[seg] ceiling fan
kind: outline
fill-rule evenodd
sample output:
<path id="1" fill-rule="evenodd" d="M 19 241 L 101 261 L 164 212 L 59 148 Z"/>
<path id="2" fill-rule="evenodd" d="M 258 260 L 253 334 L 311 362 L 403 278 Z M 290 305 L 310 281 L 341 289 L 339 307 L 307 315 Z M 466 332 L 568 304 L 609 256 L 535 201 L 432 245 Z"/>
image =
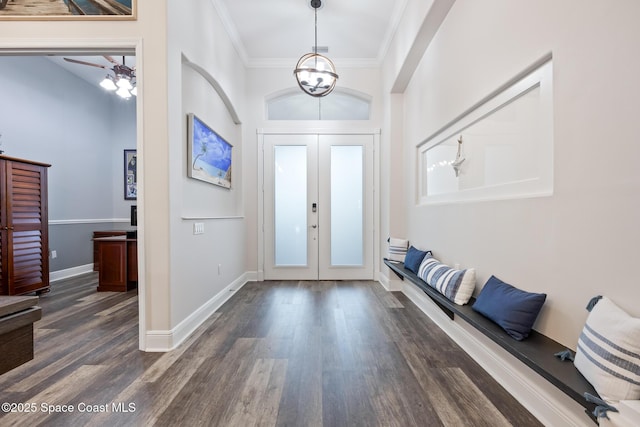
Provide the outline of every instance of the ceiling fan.
<path id="1" fill-rule="evenodd" d="M 122 58 L 122 64 L 110 56 L 104 55 L 103 57 L 113 65 L 111 67 L 104 65 L 63 57 L 63 59 L 68 62 L 101 68 L 111 71 L 114 74 L 108 74 L 100 84 L 105 90 L 114 91 L 123 98 L 128 99 L 133 95 L 137 97 L 136 76 L 136 72 L 135 67 L 130 67 L 126 65 L 124 55 Z"/>

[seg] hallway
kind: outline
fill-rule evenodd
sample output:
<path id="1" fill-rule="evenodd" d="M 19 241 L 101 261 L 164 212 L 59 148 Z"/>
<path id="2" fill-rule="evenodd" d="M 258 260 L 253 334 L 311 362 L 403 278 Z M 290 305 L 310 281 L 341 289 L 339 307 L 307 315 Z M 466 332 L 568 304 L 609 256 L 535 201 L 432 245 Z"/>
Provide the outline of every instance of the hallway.
<path id="1" fill-rule="evenodd" d="M 168 353 L 144 353 L 137 350 L 137 298 L 134 290 L 127 293 L 96 293 L 94 274 L 59 283 L 49 295 L 42 297 L 43 319 L 36 324 L 36 359 L 0 377 L 1 401 L 36 404 L 34 413 L 13 413 L 0 415 L 0 423 L 14 425 L 189 425 L 246 426 L 254 425 L 307 426 L 510 426 L 538 426 L 538 422 L 401 293 L 388 293 L 376 282 L 249 282 L 177 349 Z"/>

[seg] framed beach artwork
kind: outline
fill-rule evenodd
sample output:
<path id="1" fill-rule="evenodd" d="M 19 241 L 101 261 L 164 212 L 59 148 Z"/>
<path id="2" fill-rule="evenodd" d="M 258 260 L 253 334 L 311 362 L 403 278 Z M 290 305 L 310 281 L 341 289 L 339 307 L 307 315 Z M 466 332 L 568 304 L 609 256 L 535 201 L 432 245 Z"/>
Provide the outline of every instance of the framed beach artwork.
<path id="1" fill-rule="evenodd" d="M 124 152 L 124 200 L 137 200 L 137 153 L 135 149 L 126 149 Z"/>
<path id="2" fill-rule="evenodd" d="M 188 177 L 203 181 L 229 189 L 231 188 L 232 177 L 231 173 L 232 169 L 232 145 L 229 143 L 194 114 L 191 113 L 187 115 L 188 121 Z"/>
<path id="3" fill-rule="evenodd" d="M 0 0 L 0 20 L 136 20 L 137 0 Z"/>

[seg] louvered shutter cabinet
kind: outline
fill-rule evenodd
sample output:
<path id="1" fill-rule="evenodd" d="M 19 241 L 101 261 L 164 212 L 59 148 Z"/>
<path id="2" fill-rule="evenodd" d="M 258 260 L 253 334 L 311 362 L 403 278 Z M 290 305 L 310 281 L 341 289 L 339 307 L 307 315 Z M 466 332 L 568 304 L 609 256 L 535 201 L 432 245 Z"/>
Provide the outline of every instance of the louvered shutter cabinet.
<path id="1" fill-rule="evenodd" d="M 48 222 L 47 170 L 50 165 L 0 155 L 0 295 L 18 295 L 36 292 L 38 294 L 49 291 Z"/>

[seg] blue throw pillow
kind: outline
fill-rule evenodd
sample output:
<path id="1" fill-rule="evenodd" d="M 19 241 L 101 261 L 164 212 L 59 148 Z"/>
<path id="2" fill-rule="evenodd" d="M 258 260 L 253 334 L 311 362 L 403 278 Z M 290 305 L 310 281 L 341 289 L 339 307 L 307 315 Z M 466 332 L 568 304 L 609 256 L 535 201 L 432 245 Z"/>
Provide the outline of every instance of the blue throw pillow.
<path id="1" fill-rule="evenodd" d="M 420 265 L 427 253 L 432 253 L 429 251 L 421 251 L 412 246 L 411 245 L 405 256 L 404 267 L 417 274 L 419 269 Z"/>
<path id="2" fill-rule="evenodd" d="M 492 276 L 483 287 L 472 308 L 492 320 L 500 326 L 512 337 L 517 340 L 522 340 L 528 336 L 546 299 L 546 293 L 530 293 L 516 288 Z"/>

